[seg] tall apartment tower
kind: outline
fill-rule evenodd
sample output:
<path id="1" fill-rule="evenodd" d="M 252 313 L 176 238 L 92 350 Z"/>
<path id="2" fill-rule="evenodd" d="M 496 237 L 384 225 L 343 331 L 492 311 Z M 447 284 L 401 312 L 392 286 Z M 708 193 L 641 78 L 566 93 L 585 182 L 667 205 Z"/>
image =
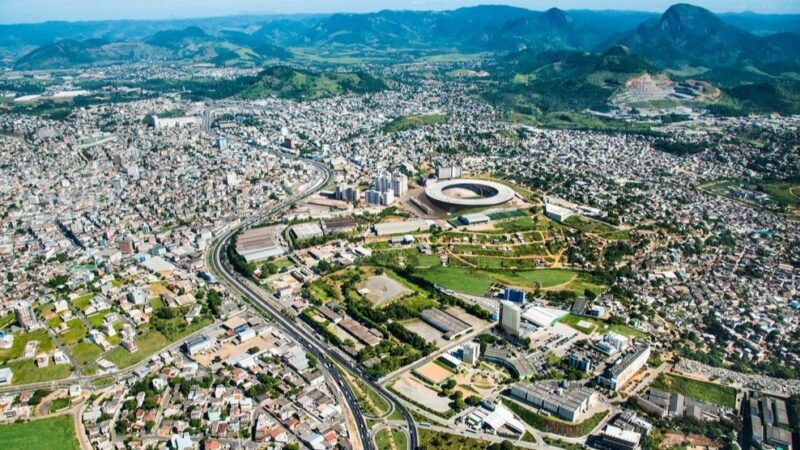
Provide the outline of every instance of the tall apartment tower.
<path id="1" fill-rule="evenodd" d="M 394 192 L 395 197 L 399 197 L 403 195 L 407 192 L 408 188 L 408 177 L 404 174 L 400 172 L 395 172 L 392 177 L 392 189 Z"/>
<path id="2" fill-rule="evenodd" d="M 521 316 L 521 311 L 519 307 L 513 303 L 506 301 L 501 302 L 500 321 L 501 329 L 508 334 L 515 336 L 519 336 L 520 332 Z"/>

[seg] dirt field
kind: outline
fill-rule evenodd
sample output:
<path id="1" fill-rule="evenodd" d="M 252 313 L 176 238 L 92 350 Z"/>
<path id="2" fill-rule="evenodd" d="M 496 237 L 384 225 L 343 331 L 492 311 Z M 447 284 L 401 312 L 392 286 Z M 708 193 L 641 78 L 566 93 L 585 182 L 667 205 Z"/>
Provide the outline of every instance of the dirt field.
<path id="1" fill-rule="evenodd" d="M 667 433 L 659 446 L 660 449 L 665 449 L 680 445 L 687 443 L 690 449 L 716 448 L 720 446 L 717 443 L 701 435 L 685 435 L 678 433 Z"/>
<path id="2" fill-rule="evenodd" d="M 358 286 L 358 290 L 365 288 L 369 290 L 366 296 L 375 306 L 379 306 L 400 297 L 413 293 L 413 291 L 397 281 L 384 274 L 380 275 L 375 275 L 370 277 Z"/>
<path id="3" fill-rule="evenodd" d="M 415 370 L 416 373 L 434 384 L 439 385 L 454 375 L 452 371 L 450 371 L 439 365 L 433 362 L 429 362 Z"/>

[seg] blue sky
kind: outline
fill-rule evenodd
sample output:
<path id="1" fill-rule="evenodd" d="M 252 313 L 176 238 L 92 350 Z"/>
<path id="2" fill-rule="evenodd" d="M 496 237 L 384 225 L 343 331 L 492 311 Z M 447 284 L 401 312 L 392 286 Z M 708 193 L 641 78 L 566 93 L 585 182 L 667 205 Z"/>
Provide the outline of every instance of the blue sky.
<path id="1" fill-rule="evenodd" d="M 200 17 L 242 14 L 337 12 L 363 12 L 384 9 L 429 9 L 438 10 L 480 4 L 504 3 L 540 10 L 555 6 L 564 9 L 614 9 L 648 11 L 662 11 L 679 0 L 526 0 L 409 0 L 405 1 L 397 0 L 0 0 L 0 23 L 40 22 L 47 20 L 150 19 Z M 764 13 L 800 13 L 800 0 L 697 0 L 690 2 L 716 12 L 749 11 Z"/>

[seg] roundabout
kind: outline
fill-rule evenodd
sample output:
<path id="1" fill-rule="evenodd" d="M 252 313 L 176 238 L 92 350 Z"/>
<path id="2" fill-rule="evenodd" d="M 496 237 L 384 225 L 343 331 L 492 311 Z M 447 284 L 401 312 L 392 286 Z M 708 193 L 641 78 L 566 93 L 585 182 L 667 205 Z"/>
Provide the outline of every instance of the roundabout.
<path id="1" fill-rule="evenodd" d="M 511 188 L 503 184 L 487 180 L 467 179 L 455 179 L 439 182 L 429 186 L 425 190 L 425 194 L 430 201 L 438 205 L 448 207 L 481 207 L 496 206 L 508 202 L 514 197 L 515 193 Z"/>

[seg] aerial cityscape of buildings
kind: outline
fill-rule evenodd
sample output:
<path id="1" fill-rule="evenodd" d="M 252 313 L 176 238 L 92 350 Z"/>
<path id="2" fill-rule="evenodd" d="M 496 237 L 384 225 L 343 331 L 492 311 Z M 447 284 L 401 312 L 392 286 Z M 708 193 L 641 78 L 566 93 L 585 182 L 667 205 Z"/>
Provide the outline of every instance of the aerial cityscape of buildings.
<path id="1" fill-rule="evenodd" d="M 6 71 L 0 75 L 3 105 L 76 102 L 63 118 L 0 109 L 0 429 L 66 416 L 81 449 L 477 449 L 607 449 L 746 448 L 786 450 L 797 447 L 800 407 L 800 188 L 797 184 L 800 116 L 695 114 L 639 133 L 588 127 L 542 127 L 509 117 L 479 96 L 461 74 L 471 66 L 443 57 L 397 67 L 369 67 L 375 75 L 400 80 L 383 90 L 299 99 L 195 96 L 185 90 L 194 80 L 245 80 L 259 73 L 250 68 L 152 62 L 46 71 Z M 708 86 L 687 81 L 668 86 L 650 78 L 636 81 L 616 102 L 666 94 L 672 102 L 708 95 Z M 714 141 L 717 147 L 688 155 L 661 151 L 662 142 L 698 142 Z M 39 95 L 19 88 L 34 80 L 48 88 Z M 404 117 L 420 121 L 396 129 L 388 127 Z M 77 102 L 96 93 L 109 101 Z"/>

